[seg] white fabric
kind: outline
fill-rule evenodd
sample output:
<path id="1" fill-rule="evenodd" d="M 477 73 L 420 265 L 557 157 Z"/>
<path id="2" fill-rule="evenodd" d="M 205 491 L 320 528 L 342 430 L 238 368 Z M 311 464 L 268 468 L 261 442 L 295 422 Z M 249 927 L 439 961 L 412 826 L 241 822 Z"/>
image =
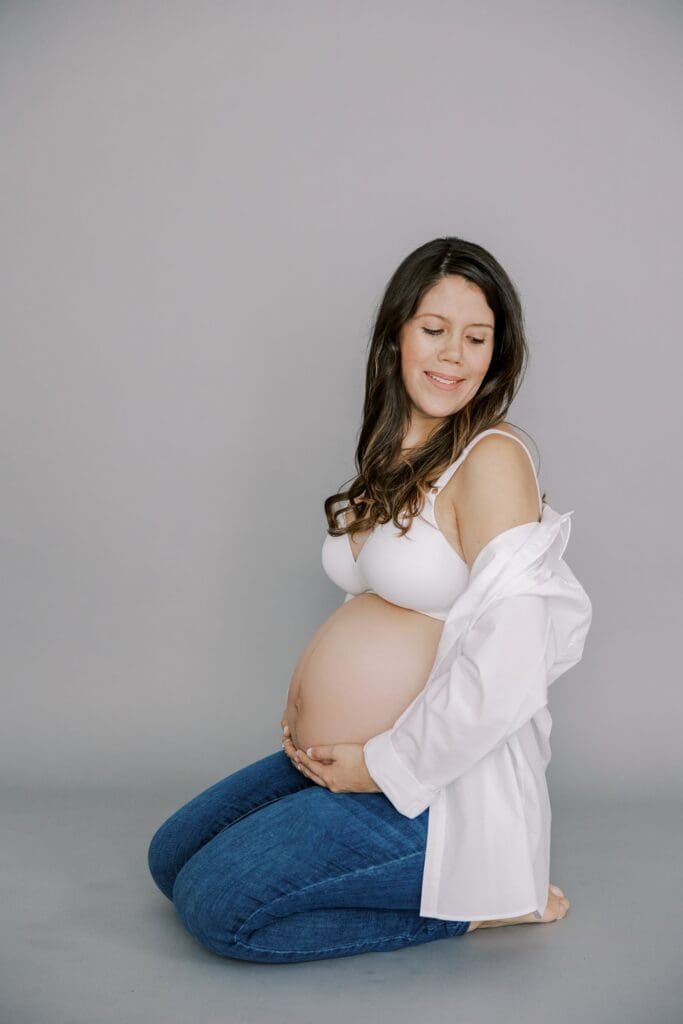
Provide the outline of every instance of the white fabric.
<path id="1" fill-rule="evenodd" d="M 391 521 L 376 526 L 364 542 L 356 559 L 353 554 L 348 533 L 337 536 L 326 534 L 322 549 L 322 566 L 329 578 L 346 592 L 345 603 L 361 593 L 375 593 L 394 605 L 415 610 L 444 622 L 454 602 L 467 587 L 471 570 L 439 528 L 434 511 L 435 498 L 481 439 L 494 433 L 510 438 L 523 448 L 531 464 L 538 493 L 540 515 L 543 507 L 541 492 L 532 456 L 523 441 L 515 435 L 497 428 L 487 428 L 472 438 L 455 461 L 445 469 L 434 486 L 425 496 L 424 506 L 420 515 L 413 518 L 407 533 L 403 537 Z"/>
<path id="2" fill-rule="evenodd" d="M 322 565 L 329 578 L 347 592 L 346 601 L 362 593 L 374 593 L 391 603 L 445 621 L 456 597 L 466 589 L 469 577 L 469 568 L 440 530 L 424 519 L 415 516 L 407 533 L 402 537 L 391 521 L 378 525 L 363 543 L 358 559 L 354 561 L 348 533 L 338 536 L 326 535 L 322 550 Z"/>
<path id="3" fill-rule="evenodd" d="M 547 704 L 548 686 L 581 659 L 592 616 L 591 601 L 563 558 L 571 530 L 571 511 L 561 515 L 545 503 L 540 522 L 522 524 L 498 534 L 479 553 L 471 568 L 469 584 L 448 612 L 428 682 L 390 729 L 370 739 L 363 747 L 369 773 L 398 811 L 412 819 L 429 807 L 427 843 L 419 914 L 426 917 L 472 921 L 513 917 L 533 912 L 542 917 L 548 900 L 551 812 L 545 773 L 550 757 L 551 716 Z"/>

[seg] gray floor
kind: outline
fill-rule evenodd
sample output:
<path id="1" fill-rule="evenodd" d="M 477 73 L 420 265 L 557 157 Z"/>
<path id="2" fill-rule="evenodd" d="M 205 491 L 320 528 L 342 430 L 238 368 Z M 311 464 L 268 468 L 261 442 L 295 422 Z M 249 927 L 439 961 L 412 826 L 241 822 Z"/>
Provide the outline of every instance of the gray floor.
<path id="1" fill-rule="evenodd" d="M 601 1024 L 683 1024 L 682 946 L 679 927 L 683 883 L 683 807 L 675 802 L 553 804 L 552 876 L 573 902 L 564 921 L 493 929 L 395 951 L 299 964 L 253 964 L 217 957 L 204 950 L 184 929 L 170 902 L 157 890 L 146 870 L 146 848 L 155 828 L 191 793 L 153 792 L 23 792 L 13 789 L 2 794 L 2 908 L 0 972 L 0 1024 L 94 1024 L 139 1022 L 286 1022 L 293 1024 L 356 1024 L 390 1012 L 392 1023 L 433 1021 Z"/>

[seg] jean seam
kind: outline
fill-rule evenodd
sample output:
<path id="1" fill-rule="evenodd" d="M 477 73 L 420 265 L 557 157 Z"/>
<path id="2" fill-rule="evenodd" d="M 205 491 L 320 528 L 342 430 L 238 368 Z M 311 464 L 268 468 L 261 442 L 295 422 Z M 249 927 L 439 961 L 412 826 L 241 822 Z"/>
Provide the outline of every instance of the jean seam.
<path id="1" fill-rule="evenodd" d="M 322 880 L 318 880 L 292 892 L 279 896 L 254 910 L 242 924 L 234 936 L 234 941 L 248 949 L 277 953 L 282 951 L 274 950 L 244 941 L 240 938 L 254 916 L 264 910 L 269 910 L 280 901 L 300 896 L 308 890 L 320 885 Z M 357 868 L 344 874 L 335 876 L 331 879 L 323 880 L 338 882 L 346 878 L 351 878 L 362 872 L 369 872 L 382 867 L 399 863 L 411 857 L 422 856 L 422 854 L 414 852 L 381 863 Z M 356 947 L 360 945 L 372 945 L 374 942 L 355 942 L 350 944 L 336 945 L 332 947 L 311 949 L 296 949 L 296 953 L 327 952 L 337 949 L 346 949 Z M 407 933 L 400 936 L 391 936 L 384 940 L 378 941 L 394 941 L 409 938 L 412 933 Z M 428 930 L 433 926 L 427 924 Z M 444 925 L 448 923 L 444 921 Z"/>
<path id="2" fill-rule="evenodd" d="M 236 824 L 251 814 L 291 794 L 285 793 L 274 797 L 246 811 L 238 817 L 228 821 L 216 832 L 212 838 L 215 838 L 228 828 Z"/>
<path id="3" fill-rule="evenodd" d="M 235 819 L 227 821 L 211 838 L 215 838 L 228 828 L 242 820 L 251 814 L 287 796 L 292 795 L 292 792 L 285 792 L 270 799 L 256 806 L 251 808 Z M 302 790 L 295 790 L 294 793 L 300 792 Z M 303 789 L 309 788 L 304 785 Z"/>

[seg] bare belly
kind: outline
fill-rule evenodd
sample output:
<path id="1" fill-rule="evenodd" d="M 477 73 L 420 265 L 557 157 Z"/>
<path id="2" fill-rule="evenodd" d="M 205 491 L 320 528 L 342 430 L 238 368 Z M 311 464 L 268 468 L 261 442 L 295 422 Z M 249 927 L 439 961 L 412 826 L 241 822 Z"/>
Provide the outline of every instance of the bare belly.
<path id="1" fill-rule="evenodd" d="M 312 745 L 340 742 L 364 743 L 371 737 L 389 728 L 423 688 L 431 671 L 443 626 L 443 621 L 392 604 L 375 594 L 366 593 L 342 604 L 321 626 L 305 649 L 295 668 L 289 687 L 286 712 L 295 745 L 302 749 Z"/>

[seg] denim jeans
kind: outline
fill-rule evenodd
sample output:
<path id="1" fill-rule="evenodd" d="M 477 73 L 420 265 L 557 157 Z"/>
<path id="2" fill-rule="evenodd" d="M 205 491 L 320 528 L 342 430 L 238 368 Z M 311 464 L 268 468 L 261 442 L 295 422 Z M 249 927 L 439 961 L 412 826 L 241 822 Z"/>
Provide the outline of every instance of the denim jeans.
<path id="1" fill-rule="evenodd" d="M 419 911 L 429 809 L 411 820 L 396 810 L 384 793 L 334 793 L 300 773 L 282 749 L 229 774 L 179 808 L 155 831 L 148 850 L 148 867 L 157 886 L 173 903 L 182 923 L 194 938 L 214 954 L 250 961 L 283 963 L 340 957 L 375 951 L 386 951 L 467 933 L 469 922 L 420 917 Z"/>

